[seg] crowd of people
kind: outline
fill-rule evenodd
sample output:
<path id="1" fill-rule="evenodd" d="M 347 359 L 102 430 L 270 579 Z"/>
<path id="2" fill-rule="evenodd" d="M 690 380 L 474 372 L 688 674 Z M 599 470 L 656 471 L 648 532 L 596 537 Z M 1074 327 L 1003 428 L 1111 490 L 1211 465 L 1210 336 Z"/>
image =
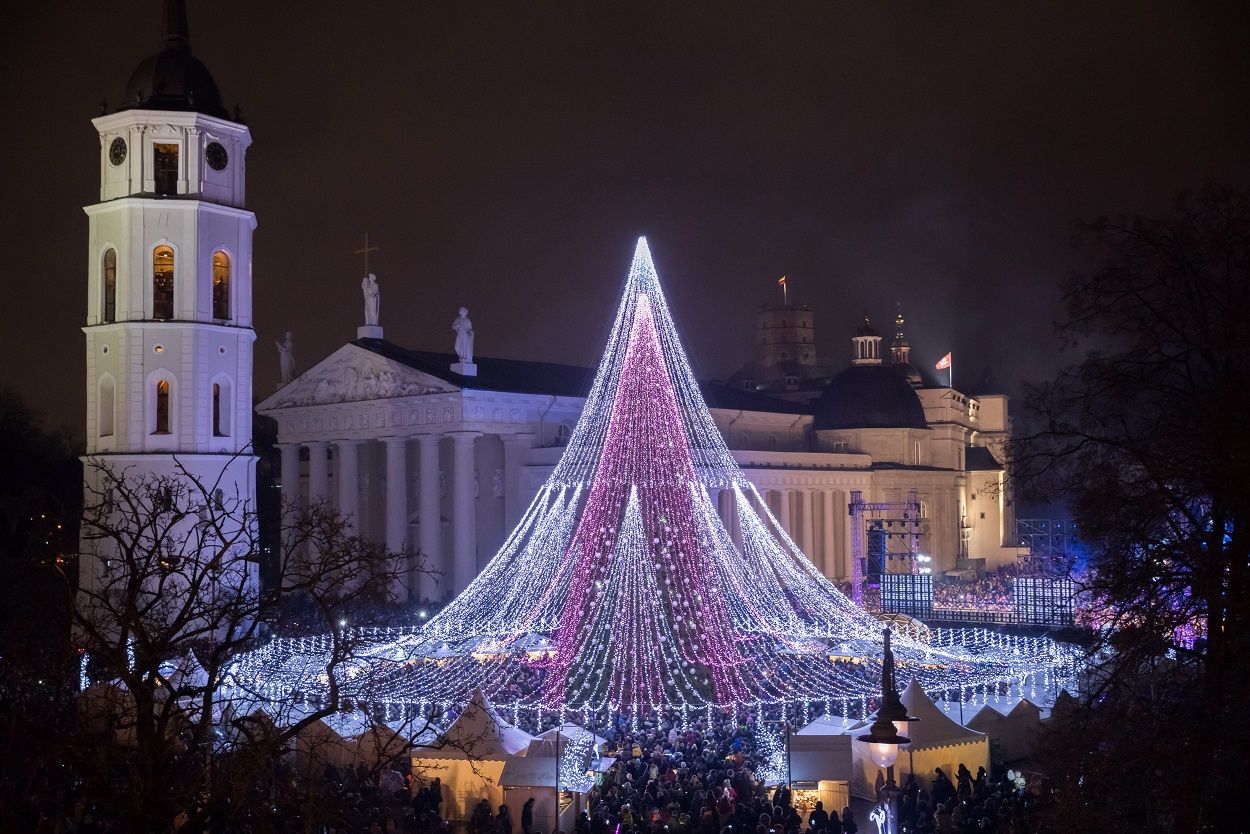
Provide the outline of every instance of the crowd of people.
<path id="1" fill-rule="evenodd" d="M 983 767 L 974 775 L 961 763 L 953 780 L 939 768 L 927 789 L 911 778 L 900 792 L 898 806 L 899 830 L 921 834 L 970 834 L 977 831 L 992 834 L 1025 834 L 1036 829 L 1035 809 L 1041 801 L 1040 784 L 1037 779 L 1028 781 L 1008 770 L 994 780 Z"/>
<path id="2" fill-rule="evenodd" d="M 1000 612 L 1009 613 L 1014 610 L 1014 581 L 1017 575 L 1016 566 L 1002 566 L 995 571 L 977 579 L 943 579 L 933 582 L 933 607 L 939 609 Z"/>

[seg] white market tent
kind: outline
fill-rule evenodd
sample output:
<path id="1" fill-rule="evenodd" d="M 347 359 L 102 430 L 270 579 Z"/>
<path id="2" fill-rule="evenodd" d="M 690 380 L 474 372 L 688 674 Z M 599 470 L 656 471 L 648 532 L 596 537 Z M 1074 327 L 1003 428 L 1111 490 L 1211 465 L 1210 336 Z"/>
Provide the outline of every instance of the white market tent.
<path id="1" fill-rule="evenodd" d="M 539 831 L 572 830 L 585 801 L 581 795 L 593 785 L 592 779 L 569 780 L 575 784 L 559 784 L 560 792 L 576 794 L 571 802 L 566 802 L 560 813 L 560 823 L 555 822 L 557 797 L 556 784 L 558 758 L 568 758 L 570 745 L 583 745 L 584 754 L 577 770 L 578 778 L 599 765 L 598 752 L 607 740 L 589 730 L 572 723 L 564 723 L 541 734 L 530 744 L 523 758 L 512 758 L 505 762 L 499 781 L 504 791 L 504 799 L 518 825 L 521 807 L 529 798 L 534 797 L 534 828 Z"/>
<path id="2" fill-rule="evenodd" d="M 1032 737 L 1041 723 L 1041 708 L 1027 700 L 1019 700 L 1006 714 L 987 704 L 971 718 L 967 725 L 969 729 L 990 735 L 997 745 L 1004 763 L 1012 763 L 1028 757 L 1031 753 Z"/>
<path id="3" fill-rule="evenodd" d="M 968 729 L 946 715 L 923 691 L 914 678 L 901 695 L 902 702 L 910 714 L 920 720 L 908 725 L 907 734 L 912 742 L 901 749 L 895 766 L 896 782 L 905 783 L 908 774 L 915 773 L 920 784 L 928 785 L 936 768 L 941 768 L 953 782 L 958 764 L 963 763 L 974 773 L 982 766 L 988 770 L 990 765 L 989 737 L 985 734 Z M 852 794 L 870 799 L 874 798 L 876 777 L 880 769 L 869 758 L 867 744 L 852 745 L 855 764 L 851 786 Z"/>
<path id="4" fill-rule="evenodd" d="M 849 786 L 854 767 L 854 736 L 864 724 L 860 721 L 826 714 L 815 719 L 791 735 L 789 741 L 789 774 L 797 790 L 809 790 L 814 786 L 817 798 L 828 808 L 839 809 L 849 804 Z"/>
<path id="5" fill-rule="evenodd" d="M 504 721 L 479 689 L 475 691 L 469 703 L 457 719 L 431 742 L 412 750 L 412 767 L 425 779 L 440 778 L 442 786 L 444 818 L 450 821 L 468 820 L 477 801 L 484 798 L 497 808 L 504 798 L 500 780 L 506 761 L 524 756 L 534 737 Z"/>

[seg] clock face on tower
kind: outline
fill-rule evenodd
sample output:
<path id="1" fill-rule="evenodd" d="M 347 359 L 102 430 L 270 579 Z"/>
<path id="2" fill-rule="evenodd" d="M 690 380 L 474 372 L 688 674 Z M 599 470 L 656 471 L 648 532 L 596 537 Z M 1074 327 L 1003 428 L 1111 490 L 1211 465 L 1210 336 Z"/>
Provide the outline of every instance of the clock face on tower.
<path id="1" fill-rule="evenodd" d="M 228 160 L 228 155 L 226 150 L 219 142 L 212 142 L 205 148 L 205 156 L 208 163 L 211 168 L 216 171 L 221 171 L 227 166 Z"/>
<path id="2" fill-rule="evenodd" d="M 119 166 L 125 161 L 127 153 L 127 145 L 125 140 L 121 137 L 117 137 L 112 140 L 109 149 L 109 157 L 110 163 L 114 166 Z"/>

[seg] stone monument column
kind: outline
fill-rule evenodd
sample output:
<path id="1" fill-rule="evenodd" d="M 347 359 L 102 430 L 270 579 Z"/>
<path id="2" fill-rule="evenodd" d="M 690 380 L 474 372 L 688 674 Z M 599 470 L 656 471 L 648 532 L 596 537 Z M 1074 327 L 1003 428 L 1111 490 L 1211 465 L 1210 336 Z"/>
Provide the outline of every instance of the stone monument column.
<path id="1" fill-rule="evenodd" d="M 345 532 L 349 535 L 358 535 L 360 530 L 358 448 L 360 440 L 335 440 L 338 461 L 337 482 L 338 511 L 345 524 Z"/>
<path id="2" fill-rule="evenodd" d="M 408 520 L 407 515 L 407 437 L 389 436 L 381 438 L 386 447 L 386 475 L 387 481 L 385 510 L 386 514 L 385 541 L 388 551 L 395 554 L 405 554 L 408 546 L 407 539 Z M 410 578 L 408 560 L 405 555 L 396 567 L 396 574 L 392 581 L 391 594 L 397 602 L 404 602 L 408 600 Z"/>
<path id="3" fill-rule="evenodd" d="M 814 551 L 814 509 L 813 492 L 809 490 L 801 490 L 799 494 L 801 521 L 800 547 L 810 560 L 817 563 L 817 556 Z"/>
<path id="4" fill-rule="evenodd" d="M 282 499 L 281 520 L 284 530 L 280 548 L 279 559 L 281 563 L 282 582 L 285 586 L 293 579 L 293 575 L 305 564 L 306 553 L 292 553 L 292 544 L 295 534 L 290 528 L 297 520 L 301 511 L 300 444 L 292 443 L 277 444 L 281 454 L 280 474 Z"/>
<path id="5" fill-rule="evenodd" d="M 326 502 L 329 498 L 329 475 L 327 453 L 328 443 L 324 441 L 311 441 L 304 444 L 309 449 L 309 478 L 308 501 L 310 506 L 319 502 Z"/>
<path id="6" fill-rule="evenodd" d="M 782 488 L 778 492 L 777 518 L 787 535 L 793 538 L 793 529 L 791 507 L 791 490 Z"/>
<path id="7" fill-rule="evenodd" d="M 419 586 L 421 599 L 439 600 L 445 595 L 451 584 L 451 576 L 443 556 L 441 531 L 439 442 L 442 436 L 436 434 L 423 434 L 417 436 L 419 448 L 419 549 L 425 560 L 424 571 L 439 572 L 440 576 L 421 575 Z"/>
<path id="8" fill-rule="evenodd" d="M 299 453 L 300 444 L 292 443 L 277 443 L 281 455 L 280 474 L 281 490 L 284 506 L 284 515 L 297 511 L 301 501 Z"/>
<path id="9" fill-rule="evenodd" d="M 838 575 L 836 543 L 838 539 L 838 526 L 834 491 L 826 489 L 821 492 L 821 496 L 823 507 L 823 564 L 822 569 L 825 576 L 831 579 L 837 579 Z"/>
<path id="10" fill-rule="evenodd" d="M 455 593 L 462 592 L 477 575 L 476 497 L 474 493 L 475 441 L 480 433 L 471 431 L 449 432 L 453 442 L 453 579 L 452 588 Z"/>
<path id="11" fill-rule="evenodd" d="M 531 433 L 519 433 L 503 436 L 504 454 L 504 516 L 505 536 L 509 534 L 519 521 L 527 506 L 521 496 L 521 470 L 529 449 L 534 445 L 535 435 Z"/>

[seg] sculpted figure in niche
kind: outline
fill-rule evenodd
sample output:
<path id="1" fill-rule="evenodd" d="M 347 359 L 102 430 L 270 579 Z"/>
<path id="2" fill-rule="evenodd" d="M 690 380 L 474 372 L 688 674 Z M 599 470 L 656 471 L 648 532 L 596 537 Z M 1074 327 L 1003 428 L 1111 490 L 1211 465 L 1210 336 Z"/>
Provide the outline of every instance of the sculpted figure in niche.
<path id="1" fill-rule="evenodd" d="M 361 287 L 364 300 L 365 326 L 378 326 L 380 311 L 380 289 L 375 275 L 370 273 L 362 280 Z"/>
<path id="2" fill-rule="evenodd" d="M 461 364 L 473 364 L 473 353 L 474 333 L 471 321 L 468 317 L 468 309 L 461 306 L 458 317 L 452 324 L 453 331 L 457 334 L 455 340 L 455 351 Z"/>
<path id="3" fill-rule="evenodd" d="M 292 331 L 286 331 L 284 342 L 274 342 L 279 352 L 281 383 L 288 383 L 292 381 L 295 375 L 295 365 L 293 335 Z"/>

